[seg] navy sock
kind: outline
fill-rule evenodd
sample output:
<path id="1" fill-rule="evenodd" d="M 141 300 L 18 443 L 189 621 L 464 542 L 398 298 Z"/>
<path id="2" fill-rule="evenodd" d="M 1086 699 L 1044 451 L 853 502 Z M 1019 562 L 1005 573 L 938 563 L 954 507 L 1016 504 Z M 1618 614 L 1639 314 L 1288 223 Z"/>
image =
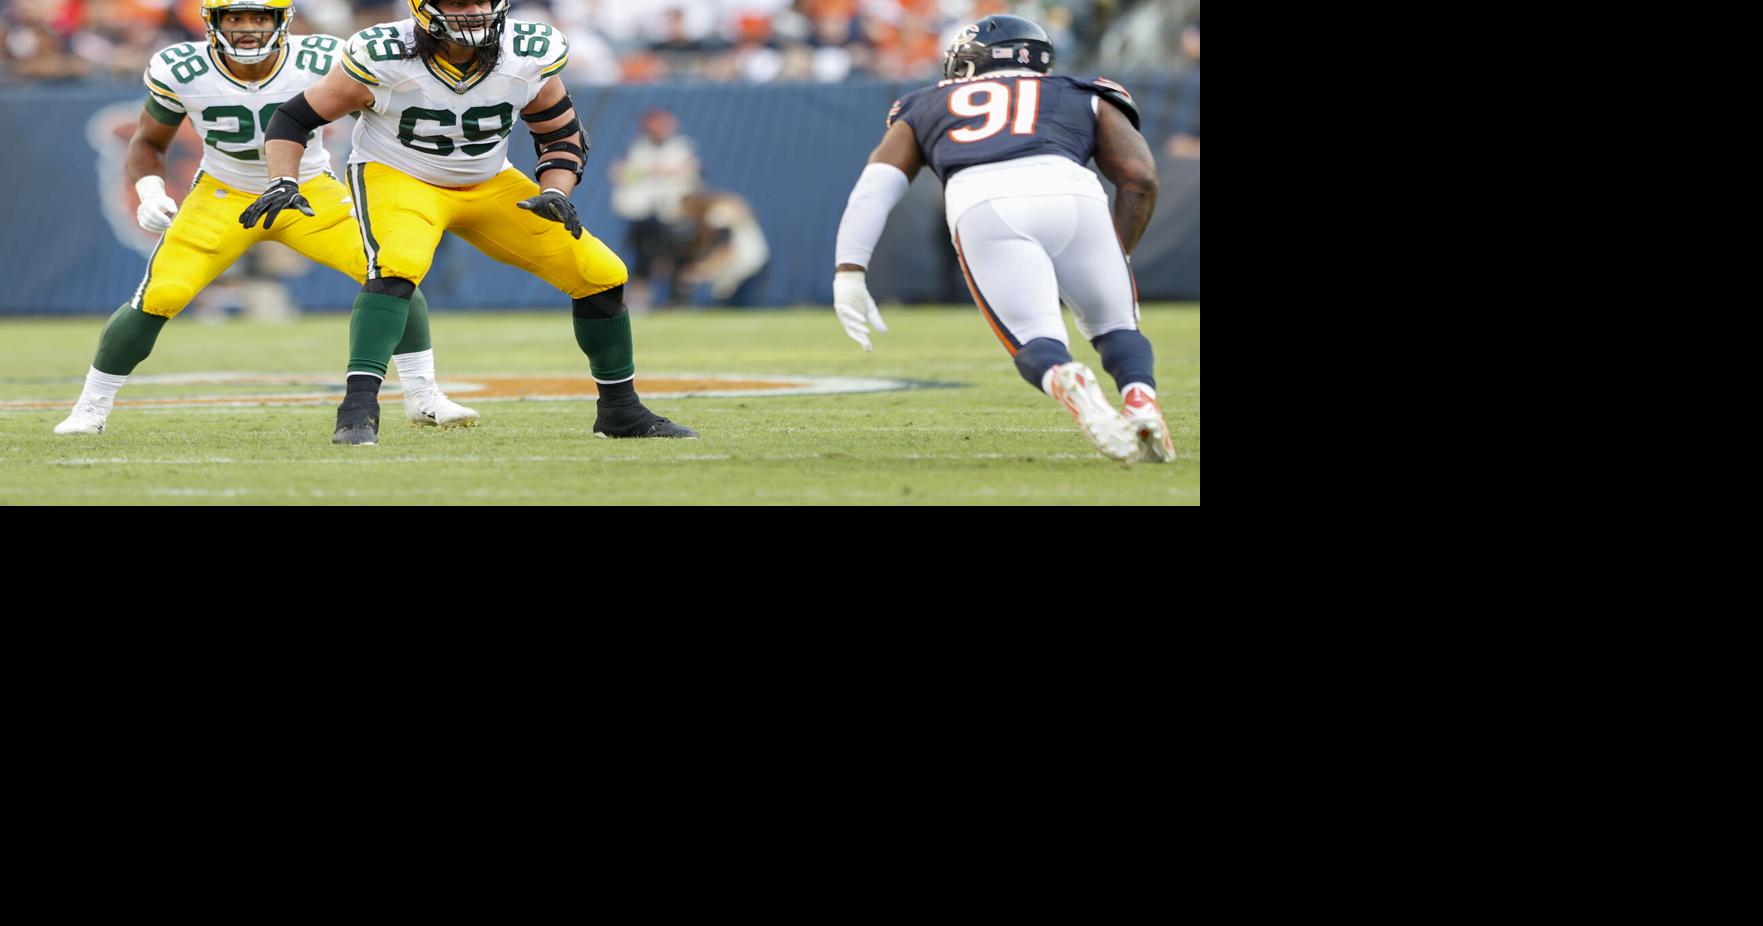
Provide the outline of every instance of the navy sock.
<path id="1" fill-rule="evenodd" d="M 1102 365 L 1115 381 L 1117 392 L 1132 383 L 1142 383 L 1155 389 L 1153 350 L 1148 340 L 1138 330 L 1117 330 L 1092 338 L 1092 345 L 1098 350 Z"/>
<path id="2" fill-rule="evenodd" d="M 1047 370 L 1056 365 L 1069 362 L 1072 358 L 1065 344 L 1050 338 L 1037 338 L 1024 343 L 1015 355 L 1014 361 L 1020 373 L 1027 382 L 1038 391 L 1042 389 L 1042 382 Z"/>

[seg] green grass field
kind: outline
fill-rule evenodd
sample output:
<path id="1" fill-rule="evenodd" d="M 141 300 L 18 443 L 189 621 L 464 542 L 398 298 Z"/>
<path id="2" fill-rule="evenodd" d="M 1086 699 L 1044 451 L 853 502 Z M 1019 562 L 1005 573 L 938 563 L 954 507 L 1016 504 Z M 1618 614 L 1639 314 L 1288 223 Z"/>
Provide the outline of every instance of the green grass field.
<path id="1" fill-rule="evenodd" d="M 1160 398 L 1180 457 L 1174 465 L 1119 466 L 1097 454 L 1059 405 L 1025 385 L 975 309 L 883 308 L 890 329 L 868 355 L 846 338 L 830 310 L 677 313 L 638 317 L 635 326 L 639 380 L 669 375 L 861 377 L 909 380 L 916 388 L 856 394 L 649 398 L 650 407 L 703 433 L 695 442 L 594 439 L 592 400 L 481 399 L 453 387 L 476 376 L 586 377 L 586 361 L 575 346 L 567 313 L 471 314 L 436 312 L 432 324 L 442 386 L 484 416 L 475 429 L 408 428 L 397 396 L 384 397 L 381 443 L 375 447 L 335 447 L 329 443 L 348 341 L 345 314 L 312 315 L 290 325 L 174 321 L 124 391 L 103 435 L 59 436 L 50 432 L 77 397 L 104 319 L 0 321 L 0 504 L 1200 504 L 1200 312 L 1196 305 L 1146 306 L 1142 326 L 1157 350 Z M 317 374 L 324 385 L 153 383 L 145 377 L 230 372 Z M 225 397 L 242 404 L 176 408 L 134 408 L 129 401 Z M 320 404 L 271 406 L 244 404 L 293 389 L 316 395 Z M 1072 331 L 1075 357 L 1101 370 L 1093 351 Z"/>

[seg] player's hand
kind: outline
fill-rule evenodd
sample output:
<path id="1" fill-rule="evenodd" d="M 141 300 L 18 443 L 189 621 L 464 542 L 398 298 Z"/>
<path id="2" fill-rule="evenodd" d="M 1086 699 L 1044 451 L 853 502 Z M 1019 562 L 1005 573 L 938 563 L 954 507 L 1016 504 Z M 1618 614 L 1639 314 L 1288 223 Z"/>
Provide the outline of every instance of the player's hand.
<path id="1" fill-rule="evenodd" d="M 575 208 L 567 195 L 557 190 L 547 188 L 539 195 L 519 202 L 518 207 L 532 212 L 538 216 L 564 225 L 574 238 L 579 239 L 583 232 Z"/>
<path id="2" fill-rule="evenodd" d="M 869 326 L 873 326 L 878 333 L 886 333 L 887 329 L 876 305 L 867 288 L 865 271 L 837 271 L 833 282 L 834 308 L 847 334 L 868 352 L 872 350 Z"/>
<path id="3" fill-rule="evenodd" d="M 137 211 L 137 223 L 146 231 L 158 234 L 168 230 L 178 209 L 178 203 L 166 195 L 163 178 L 158 176 L 146 176 L 136 183 L 135 187 L 140 199 L 140 205 Z"/>
<path id="4" fill-rule="evenodd" d="M 299 183 L 295 178 L 281 177 L 271 182 L 266 191 L 244 210 L 240 217 L 240 221 L 244 228 L 251 229 L 262 217 L 265 230 L 273 228 L 274 221 L 282 210 L 293 207 L 308 217 L 316 215 L 310 204 L 300 192 Z"/>

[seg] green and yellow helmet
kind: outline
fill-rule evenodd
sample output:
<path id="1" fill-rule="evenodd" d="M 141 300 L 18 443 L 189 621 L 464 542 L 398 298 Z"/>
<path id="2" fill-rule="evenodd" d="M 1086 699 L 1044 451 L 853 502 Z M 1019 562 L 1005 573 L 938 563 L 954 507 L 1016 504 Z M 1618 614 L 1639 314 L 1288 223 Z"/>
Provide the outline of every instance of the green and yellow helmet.
<path id="1" fill-rule="evenodd" d="M 428 33 L 437 39 L 449 41 L 461 45 L 481 47 L 495 45 L 500 42 L 505 22 L 510 6 L 509 0 L 488 0 L 491 9 L 486 14 L 443 14 L 431 0 L 407 0 L 418 31 Z"/>
<path id="2" fill-rule="evenodd" d="M 250 64 L 265 60 L 285 46 L 293 14 L 293 0 L 201 0 L 201 12 L 206 28 L 207 39 L 213 48 L 235 61 L 245 64 Z M 274 28 L 266 32 L 254 30 L 232 30 L 234 39 L 229 39 L 221 28 L 221 17 L 228 12 L 267 12 L 273 14 L 275 22 Z M 239 48 L 234 40 L 242 40 L 245 35 L 256 35 L 256 47 Z"/>

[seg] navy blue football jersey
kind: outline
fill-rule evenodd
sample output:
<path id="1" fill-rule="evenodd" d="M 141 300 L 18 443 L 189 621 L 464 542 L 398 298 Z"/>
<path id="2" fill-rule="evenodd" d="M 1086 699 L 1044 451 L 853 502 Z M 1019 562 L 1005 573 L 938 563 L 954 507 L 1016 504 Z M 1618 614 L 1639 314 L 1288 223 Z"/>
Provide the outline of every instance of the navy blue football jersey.
<path id="1" fill-rule="evenodd" d="M 966 167 L 1054 153 L 1086 166 L 1095 153 L 1098 96 L 1106 90 L 1126 95 L 1119 85 L 1101 78 L 1086 81 L 1064 76 L 982 76 L 947 81 L 912 92 L 894 103 L 886 125 L 904 120 L 913 130 L 924 160 L 945 184 L 953 174 Z"/>

